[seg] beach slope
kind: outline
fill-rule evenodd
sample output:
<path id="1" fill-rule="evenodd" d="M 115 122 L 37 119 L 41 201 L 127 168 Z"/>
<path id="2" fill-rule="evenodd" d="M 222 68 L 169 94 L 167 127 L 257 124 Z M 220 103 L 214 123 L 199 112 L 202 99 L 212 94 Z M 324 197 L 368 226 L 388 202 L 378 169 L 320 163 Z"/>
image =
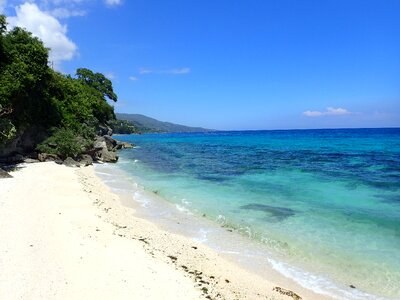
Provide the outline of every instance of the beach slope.
<path id="1" fill-rule="evenodd" d="M 122 238 L 115 233 L 115 226 L 102 220 L 87 187 L 77 174 L 77 170 L 52 163 L 31 164 L 17 172 L 12 172 L 13 178 L 0 180 L 0 299 L 201 299 L 201 292 L 195 288 L 191 279 L 174 269 L 172 265 L 161 262 L 145 252 L 141 242 L 133 239 Z M 96 191 L 107 195 L 107 190 L 101 191 Z"/>

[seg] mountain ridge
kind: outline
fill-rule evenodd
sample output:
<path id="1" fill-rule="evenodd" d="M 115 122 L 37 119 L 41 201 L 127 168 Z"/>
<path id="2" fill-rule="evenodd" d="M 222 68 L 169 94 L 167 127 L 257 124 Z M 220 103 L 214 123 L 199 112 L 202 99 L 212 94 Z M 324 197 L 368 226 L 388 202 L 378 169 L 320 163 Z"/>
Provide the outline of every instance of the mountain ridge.
<path id="1" fill-rule="evenodd" d="M 209 132 L 215 130 L 198 127 L 194 127 L 157 120 L 157 119 L 140 114 L 116 113 L 117 120 L 123 120 L 127 121 L 131 123 L 138 128 L 143 132 L 154 132 L 163 133 L 196 132 Z"/>

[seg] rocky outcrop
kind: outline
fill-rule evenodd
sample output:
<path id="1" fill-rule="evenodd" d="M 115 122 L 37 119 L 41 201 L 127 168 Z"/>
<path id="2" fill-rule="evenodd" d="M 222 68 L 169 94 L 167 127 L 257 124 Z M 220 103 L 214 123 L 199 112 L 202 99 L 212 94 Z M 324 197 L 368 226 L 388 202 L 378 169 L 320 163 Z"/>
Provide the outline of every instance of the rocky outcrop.
<path id="1" fill-rule="evenodd" d="M 86 166 L 91 165 L 95 162 L 107 162 L 114 163 L 118 161 L 118 156 L 116 150 L 134 148 L 133 144 L 126 142 L 118 141 L 114 139 L 109 135 L 105 135 L 103 136 L 96 136 L 93 145 L 90 149 L 85 149 L 85 153 L 75 158 L 68 157 L 67 159 L 63 160 L 55 154 L 31 152 L 25 156 L 19 153 L 27 153 L 26 151 L 16 152 L 0 159 L 0 163 L 9 164 L 15 164 L 23 162 L 29 163 L 54 161 L 59 164 L 63 164 L 69 166 Z M 54 145 L 55 148 L 58 145 Z"/>
<path id="2" fill-rule="evenodd" d="M 5 178 L 12 178 L 12 176 L 2 169 L 0 167 L 0 179 Z"/>
<path id="3" fill-rule="evenodd" d="M 134 147 L 134 145 L 130 143 L 126 142 L 117 141 L 117 145 L 115 147 L 116 150 L 125 149 L 129 149 Z"/>
<path id="4" fill-rule="evenodd" d="M 53 154 L 43 153 L 39 153 L 38 156 L 38 160 L 41 162 L 55 161 L 59 161 L 60 159 L 57 155 Z"/>
<path id="5" fill-rule="evenodd" d="M 104 136 L 106 135 L 111 136 L 113 132 L 111 128 L 108 126 L 104 125 L 100 125 L 98 128 L 97 133 L 99 136 Z"/>
<path id="6" fill-rule="evenodd" d="M 71 157 L 67 157 L 63 162 L 63 165 L 70 167 L 80 167 L 80 163 L 76 161 L 72 158 Z"/>
<path id="7" fill-rule="evenodd" d="M 79 162 L 81 166 L 89 166 L 93 164 L 93 159 L 90 155 L 84 154 L 79 157 Z"/>
<path id="8" fill-rule="evenodd" d="M 13 139 L 9 142 L 3 145 L 0 145 L 0 157 L 5 158 L 9 158 L 7 157 L 13 156 L 13 153 L 25 154 L 35 150 L 37 144 L 38 144 L 44 140 L 48 137 L 48 133 L 46 129 L 42 127 L 38 126 L 32 126 L 18 133 L 16 138 Z"/>

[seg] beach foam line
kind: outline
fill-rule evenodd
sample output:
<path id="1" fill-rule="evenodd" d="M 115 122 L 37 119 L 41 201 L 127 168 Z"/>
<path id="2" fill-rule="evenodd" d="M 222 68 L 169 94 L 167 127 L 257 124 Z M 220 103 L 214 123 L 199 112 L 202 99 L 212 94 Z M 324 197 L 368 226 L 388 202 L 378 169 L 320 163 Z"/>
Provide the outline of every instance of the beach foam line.
<path id="1" fill-rule="evenodd" d="M 331 297 L 335 299 L 345 300 L 349 299 L 360 300 L 388 300 L 385 298 L 365 293 L 356 289 L 343 287 L 338 286 L 328 279 L 323 277 L 319 275 L 318 276 L 292 266 L 286 263 L 282 262 L 269 258 L 268 259 L 269 262 L 275 270 L 298 283 L 305 288 L 310 289 L 320 294 L 325 295 Z"/>

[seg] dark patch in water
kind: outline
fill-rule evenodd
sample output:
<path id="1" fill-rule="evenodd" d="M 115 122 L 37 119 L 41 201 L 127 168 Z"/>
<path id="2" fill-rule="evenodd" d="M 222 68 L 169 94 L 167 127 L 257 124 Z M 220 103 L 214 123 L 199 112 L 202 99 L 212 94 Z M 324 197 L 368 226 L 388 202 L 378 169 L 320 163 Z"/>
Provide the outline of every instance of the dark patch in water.
<path id="1" fill-rule="evenodd" d="M 199 175 L 195 178 L 202 180 L 204 180 L 214 182 L 223 182 L 227 179 L 226 178 L 210 175 Z"/>
<path id="2" fill-rule="evenodd" d="M 393 203 L 400 204 L 400 195 L 394 194 L 389 195 L 385 194 L 378 194 L 374 195 L 374 196 L 381 199 L 385 202 L 389 203 Z"/>
<path id="3" fill-rule="evenodd" d="M 274 217 L 280 220 L 290 217 L 294 215 L 295 215 L 295 211 L 289 208 L 282 207 L 278 207 L 262 204 L 253 203 L 251 204 L 246 205 L 239 207 L 242 209 L 260 211 L 270 214 Z"/>

